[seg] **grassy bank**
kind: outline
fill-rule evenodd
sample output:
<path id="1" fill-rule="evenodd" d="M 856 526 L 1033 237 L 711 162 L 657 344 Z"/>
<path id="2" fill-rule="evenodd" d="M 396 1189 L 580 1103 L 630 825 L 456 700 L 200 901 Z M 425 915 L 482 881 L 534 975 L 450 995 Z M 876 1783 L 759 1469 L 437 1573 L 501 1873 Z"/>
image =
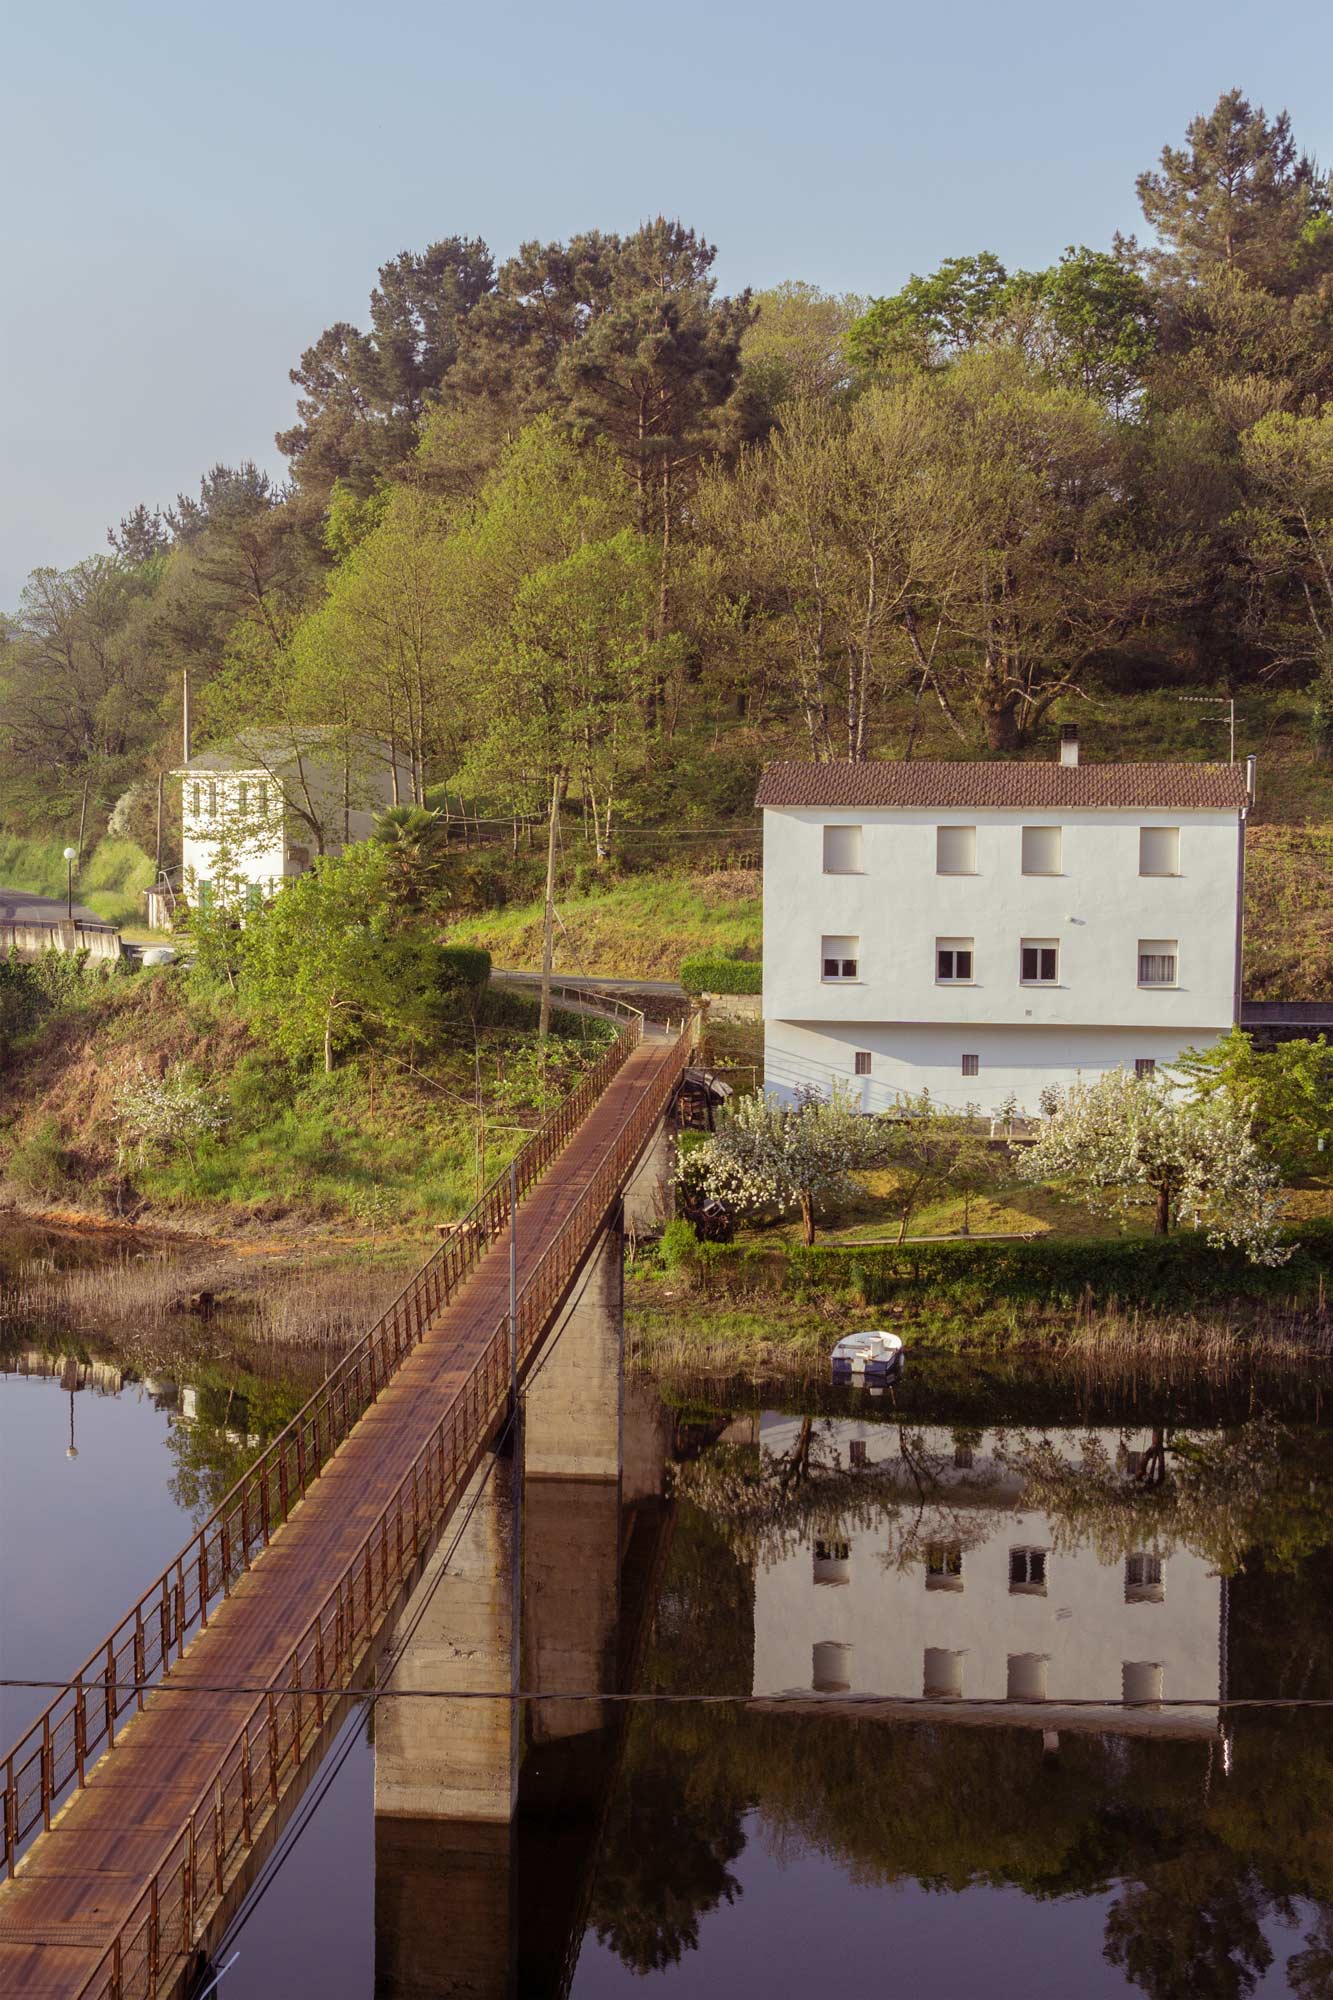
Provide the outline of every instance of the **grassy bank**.
<path id="1" fill-rule="evenodd" d="M 74 873 L 74 899 L 108 923 L 135 928 L 142 927 L 144 919 L 143 893 L 152 883 L 155 873 L 152 859 L 131 840 L 104 838 L 94 847 Z M 0 886 L 56 898 L 65 897 L 67 886 L 66 864 L 63 857 L 64 840 L 42 841 L 0 834 Z"/>
<path id="2" fill-rule="evenodd" d="M 106 980 L 89 977 L 8 1054 L 0 1122 L 0 1197 L 32 1213 L 85 1214 L 217 1234 L 310 1230 L 374 1243 L 427 1243 L 435 1223 L 461 1214 L 600 1049 L 608 1031 L 598 1022 L 558 1016 L 549 1067 L 536 1060 L 533 1002 L 488 990 L 481 995 L 476 1021 L 461 1019 L 416 1063 L 370 1052 L 327 1075 L 280 1060 L 256 1042 L 224 987 L 210 994 L 175 967 Z M 127 1079 L 179 1071 L 205 1089 L 218 1115 L 218 1127 L 188 1145 L 128 1146 L 120 1113 Z"/>
<path id="3" fill-rule="evenodd" d="M 757 954 L 762 944 L 761 880 L 757 870 L 735 869 L 698 874 L 660 872 L 631 877 L 607 888 L 561 898 L 554 960 L 559 973 L 597 972 L 607 976 L 675 979 L 683 959 L 698 953 Z M 450 932 L 454 942 L 480 945 L 490 951 L 497 966 L 529 967 L 541 962 L 542 904 L 529 902 L 467 918 Z"/>
<path id="4" fill-rule="evenodd" d="M 967 1353 L 1084 1353 L 1090 1358 L 1120 1350 L 1158 1359 L 1170 1351 L 1215 1363 L 1229 1348 L 1253 1346 L 1292 1357 L 1333 1352 L 1333 1223 L 1318 1221 L 1301 1227 L 1290 1263 L 1274 1269 L 1249 1266 L 1239 1253 L 1213 1250 L 1198 1236 L 988 1244 L 955 1242 L 901 1247 L 702 1245 L 696 1257 L 668 1271 L 652 1256 L 636 1264 L 627 1293 L 627 1320 L 635 1359 L 656 1371 L 709 1373 L 801 1371 L 825 1360 L 837 1338 L 873 1324 L 899 1331 L 909 1350 Z"/>

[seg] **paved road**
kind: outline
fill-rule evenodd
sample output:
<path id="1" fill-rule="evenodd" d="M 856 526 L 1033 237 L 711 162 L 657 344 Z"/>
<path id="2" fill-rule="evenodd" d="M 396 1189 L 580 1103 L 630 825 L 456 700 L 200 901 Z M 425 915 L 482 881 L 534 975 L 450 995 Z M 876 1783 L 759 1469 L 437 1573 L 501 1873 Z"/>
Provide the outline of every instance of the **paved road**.
<path id="1" fill-rule="evenodd" d="M 67 906 L 65 897 L 53 898 L 36 895 L 31 892 L 0 887 L 0 923 L 25 923 L 48 924 L 66 921 Z M 101 924 L 105 922 L 84 906 L 74 903 L 73 911 L 74 920 L 94 924 Z"/>

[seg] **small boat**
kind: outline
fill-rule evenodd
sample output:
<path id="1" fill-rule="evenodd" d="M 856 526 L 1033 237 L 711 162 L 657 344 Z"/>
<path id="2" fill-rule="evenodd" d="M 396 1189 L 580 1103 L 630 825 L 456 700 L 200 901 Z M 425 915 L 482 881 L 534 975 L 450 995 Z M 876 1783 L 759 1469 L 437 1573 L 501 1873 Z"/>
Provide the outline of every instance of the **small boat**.
<path id="1" fill-rule="evenodd" d="M 876 1330 L 846 1336 L 837 1342 L 831 1356 L 832 1381 L 843 1382 L 881 1384 L 896 1379 L 902 1370 L 904 1358 L 902 1340 L 897 1334 Z"/>

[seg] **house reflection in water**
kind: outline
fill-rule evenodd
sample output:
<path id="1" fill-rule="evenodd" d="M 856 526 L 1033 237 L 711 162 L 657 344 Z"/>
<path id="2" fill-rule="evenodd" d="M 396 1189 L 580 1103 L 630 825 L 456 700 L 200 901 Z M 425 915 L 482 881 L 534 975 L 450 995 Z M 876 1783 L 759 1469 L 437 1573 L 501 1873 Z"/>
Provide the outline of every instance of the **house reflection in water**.
<path id="1" fill-rule="evenodd" d="M 1046 1733 L 1072 1729 L 1197 1736 L 1216 1732 L 1223 1689 L 1227 1586 L 1208 1560 L 1178 1543 L 1132 1545 L 1131 1509 L 1110 1534 L 1079 1533 L 1067 1519 L 1032 1506 L 1022 1440 L 1008 1434 L 837 1422 L 822 1430 L 820 1475 L 865 1477 L 864 1500 L 832 1509 L 842 1523 L 757 1564 L 755 1586 L 755 1696 L 882 1697 L 857 1712 L 972 1723 L 1027 1722 Z M 1084 1465 L 1129 1485 L 1143 1468 L 1150 1436 L 1106 1430 L 1049 1432 L 1039 1440 L 1047 1463 L 1070 1475 Z M 780 1458 L 798 1448 L 799 1421 L 770 1417 L 761 1429 L 761 1449 Z"/>

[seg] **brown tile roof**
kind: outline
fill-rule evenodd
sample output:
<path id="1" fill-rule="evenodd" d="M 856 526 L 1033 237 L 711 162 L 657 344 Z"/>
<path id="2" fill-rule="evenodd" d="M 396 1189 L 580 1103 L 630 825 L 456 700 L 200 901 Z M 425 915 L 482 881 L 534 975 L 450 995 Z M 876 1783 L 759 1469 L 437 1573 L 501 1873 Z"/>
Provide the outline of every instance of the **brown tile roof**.
<path id="1" fill-rule="evenodd" d="M 756 802 L 759 807 L 833 809 L 952 808 L 1089 808 L 1165 810 L 1237 810 L 1246 803 L 1244 766 L 1197 762 L 1116 763 L 1065 765 L 1056 762 L 930 762 L 877 760 L 862 762 L 774 762 L 764 767 Z"/>

